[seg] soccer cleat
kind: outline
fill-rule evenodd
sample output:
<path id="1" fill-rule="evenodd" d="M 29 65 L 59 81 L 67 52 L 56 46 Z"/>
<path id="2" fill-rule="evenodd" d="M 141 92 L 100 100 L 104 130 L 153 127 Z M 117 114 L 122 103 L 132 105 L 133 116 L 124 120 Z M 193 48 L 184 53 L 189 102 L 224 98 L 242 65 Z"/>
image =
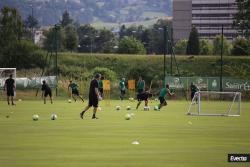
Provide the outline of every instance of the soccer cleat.
<path id="1" fill-rule="evenodd" d="M 84 112 L 81 112 L 80 114 L 80 118 L 83 119 Z"/>
<path id="2" fill-rule="evenodd" d="M 92 117 L 92 119 L 99 119 L 96 117 Z"/>

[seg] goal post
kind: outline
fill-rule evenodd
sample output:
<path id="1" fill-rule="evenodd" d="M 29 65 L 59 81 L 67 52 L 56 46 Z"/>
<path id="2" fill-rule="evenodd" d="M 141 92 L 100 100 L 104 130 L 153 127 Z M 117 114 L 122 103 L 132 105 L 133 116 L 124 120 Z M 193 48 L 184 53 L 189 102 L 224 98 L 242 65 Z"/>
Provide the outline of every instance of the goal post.
<path id="1" fill-rule="evenodd" d="M 241 92 L 226 92 L 206 91 L 199 91 L 195 93 L 195 94 L 188 109 L 187 115 L 198 116 L 240 116 L 241 112 Z"/>
<path id="2" fill-rule="evenodd" d="M 9 78 L 10 75 L 13 75 L 13 79 L 16 79 L 16 68 L 0 68 L 0 89 L 3 89 L 4 88 L 5 80 Z"/>

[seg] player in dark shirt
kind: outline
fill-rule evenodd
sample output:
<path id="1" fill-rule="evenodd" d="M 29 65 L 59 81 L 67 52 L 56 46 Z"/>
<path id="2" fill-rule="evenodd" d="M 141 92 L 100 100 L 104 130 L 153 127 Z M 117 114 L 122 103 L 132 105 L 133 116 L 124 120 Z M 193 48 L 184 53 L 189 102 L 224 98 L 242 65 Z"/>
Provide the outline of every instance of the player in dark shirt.
<path id="1" fill-rule="evenodd" d="M 137 95 L 138 103 L 136 108 L 137 110 L 140 105 L 142 101 L 145 101 L 145 107 L 148 107 L 148 99 L 153 96 L 152 95 L 149 91 L 145 91 L 141 93 L 140 93 Z"/>
<path id="2" fill-rule="evenodd" d="M 46 104 L 46 97 L 49 95 L 51 103 L 52 105 L 53 102 L 52 93 L 51 89 L 48 85 L 45 80 L 43 80 L 42 89 L 41 88 L 42 92 L 42 96 L 44 100 L 44 104 Z"/>
<path id="3" fill-rule="evenodd" d="M 98 87 L 98 81 L 100 80 L 101 76 L 101 74 L 96 74 L 94 79 L 91 81 L 89 91 L 89 102 L 87 107 L 80 113 L 80 117 L 83 119 L 84 114 L 89 108 L 93 106 L 94 108 L 93 112 L 92 119 L 99 119 L 96 117 L 96 113 L 98 106 L 98 101 L 101 100 L 102 100 L 102 98 L 99 92 Z"/>
<path id="4" fill-rule="evenodd" d="M 191 92 L 191 101 L 192 101 L 196 92 L 199 91 L 199 88 L 192 82 L 190 86 Z M 197 97 L 196 99 L 196 104 L 197 102 Z"/>
<path id="5" fill-rule="evenodd" d="M 15 81 L 12 77 L 14 76 L 10 75 L 9 78 L 5 81 L 4 88 L 4 92 L 6 89 L 7 97 L 7 101 L 9 106 L 10 104 L 10 96 L 11 98 L 12 105 L 16 105 L 14 103 L 15 85 Z"/>

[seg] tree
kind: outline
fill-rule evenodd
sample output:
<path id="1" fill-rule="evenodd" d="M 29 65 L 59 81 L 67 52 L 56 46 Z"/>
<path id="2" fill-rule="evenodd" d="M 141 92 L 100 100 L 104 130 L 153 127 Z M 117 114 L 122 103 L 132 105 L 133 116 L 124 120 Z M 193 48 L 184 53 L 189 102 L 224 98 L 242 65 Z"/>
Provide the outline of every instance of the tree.
<path id="1" fill-rule="evenodd" d="M 73 23 L 73 19 L 70 18 L 70 13 L 69 15 L 68 11 L 65 11 L 62 16 L 61 24 L 63 28 L 64 27 L 65 27 Z"/>
<path id="2" fill-rule="evenodd" d="M 76 49 L 78 45 L 78 39 L 77 32 L 75 27 L 71 25 L 69 25 L 65 27 L 65 48 L 68 50 L 72 51 Z"/>
<path id="3" fill-rule="evenodd" d="M 0 16 L 0 60 L 2 65 L 2 63 L 6 64 L 7 62 L 7 66 L 10 65 L 16 61 L 16 55 L 11 54 L 11 51 L 16 50 L 16 46 L 21 39 L 23 30 L 22 27 L 22 20 L 20 15 L 16 9 L 14 8 L 4 7 L 1 9 Z M 8 59 L 9 61 L 5 60 Z"/>
<path id="4" fill-rule="evenodd" d="M 232 51 L 231 50 L 232 55 L 250 55 L 250 40 L 248 40 L 244 38 L 238 38 L 233 42 L 233 46 Z"/>
<path id="5" fill-rule="evenodd" d="M 29 15 L 24 22 L 25 27 L 30 29 L 34 28 L 38 28 L 38 24 L 39 24 L 37 19 L 31 15 Z"/>
<path id="6" fill-rule="evenodd" d="M 234 17 L 234 26 L 240 31 L 242 35 L 248 38 L 250 37 L 250 0 L 236 0 L 237 6 L 237 12 Z"/>
<path id="7" fill-rule="evenodd" d="M 181 55 L 185 55 L 186 54 L 187 46 L 188 41 L 185 39 L 178 41 L 175 46 L 175 53 Z"/>
<path id="8" fill-rule="evenodd" d="M 100 31 L 99 29 L 98 35 L 99 33 L 99 38 L 96 38 L 95 43 L 96 47 L 95 48 L 97 52 L 104 53 L 110 53 L 114 51 L 114 46 L 116 46 L 117 40 L 116 42 L 115 35 L 109 30 L 105 29 L 101 29 Z"/>
<path id="9" fill-rule="evenodd" d="M 190 33 L 188 42 L 187 47 L 187 49 L 186 54 L 189 55 L 199 55 L 200 51 L 199 40 L 198 32 L 195 26 L 193 26 Z"/>
<path id="10" fill-rule="evenodd" d="M 136 54 L 145 54 L 146 52 L 146 51 L 142 43 L 134 38 L 132 37 L 124 37 L 124 39 L 123 37 L 119 43 L 119 47 L 118 51 L 119 53 Z"/>
<path id="11" fill-rule="evenodd" d="M 48 51 L 55 51 L 56 47 L 58 51 L 62 51 L 64 50 L 65 42 L 65 33 L 63 28 L 58 26 L 54 26 L 54 27 L 50 29 L 44 33 L 45 35 L 45 39 L 43 45 L 44 45 L 44 49 L 46 49 Z M 57 43 L 57 47 L 56 45 Z"/>
<path id="12" fill-rule="evenodd" d="M 222 44 L 221 46 L 222 42 L 221 39 L 221 35 L 218 35 L 218 37 L 217 35 L 213 41 L 213 54 L 215 55 L 219 55 L 221 54 L 221 50 Z M 230 55 L 231 46 L 227 39 L 223 36 L 223 55 Z"/>
<path id="13" fill-rule="evenodd" d="M 200 45 L 199 43 L 200 47 L 200 55 L 211 55 L 212 53 L 212 44 L 207 40 L 204 39 L 200 40 Z"/>

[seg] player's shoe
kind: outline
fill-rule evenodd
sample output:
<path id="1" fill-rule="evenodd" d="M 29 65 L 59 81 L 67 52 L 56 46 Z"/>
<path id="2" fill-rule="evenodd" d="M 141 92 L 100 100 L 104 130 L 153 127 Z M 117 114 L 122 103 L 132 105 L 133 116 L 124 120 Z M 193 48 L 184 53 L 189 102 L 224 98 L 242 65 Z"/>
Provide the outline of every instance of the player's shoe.
<path id="1" fill-rule="evenodd" d="M 83 119 L 84 112 L 81 112 L 80 114 L 80 118 Z"/>
<path id="2" fill-rule="evenodd" d="M 92 117 L 92 119 L 99 119 L 96 117 Z"/>

